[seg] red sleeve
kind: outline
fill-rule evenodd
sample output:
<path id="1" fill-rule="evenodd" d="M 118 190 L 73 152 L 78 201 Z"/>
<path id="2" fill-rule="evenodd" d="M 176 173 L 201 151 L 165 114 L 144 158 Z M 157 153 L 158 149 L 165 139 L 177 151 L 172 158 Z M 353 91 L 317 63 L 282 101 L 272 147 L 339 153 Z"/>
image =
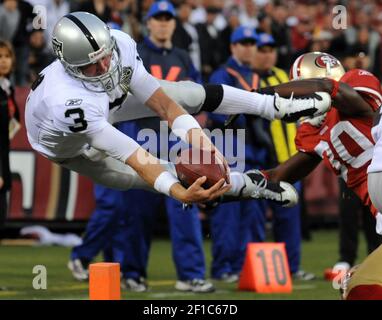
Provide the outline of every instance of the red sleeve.
<path id="1" fill-rule="evenodd" d="M 349 71 L 344 74 L 340 81 L 347 84 L 353 88 L 359 93 L 361 94 L 363 98 L 367 101 L 374 111 L 380 107 L 382 103 L 382 95 L 381 86 L 379 80 L 371 73 L 365 70 L 359 69 L 354 69 Z"/>
<path id="2" fill-rule="evenodd" d="M 315 148 L 320 141 L 320 137 L 319 133 L 322 128 L 320 126 L 319 128 L 311 125 L 312 124 L 306 123 L 302 123 L 298 128 L 297 133 L 295 138 L 295 142 L 297 150 L 306 153 L 316 153 Z"/>

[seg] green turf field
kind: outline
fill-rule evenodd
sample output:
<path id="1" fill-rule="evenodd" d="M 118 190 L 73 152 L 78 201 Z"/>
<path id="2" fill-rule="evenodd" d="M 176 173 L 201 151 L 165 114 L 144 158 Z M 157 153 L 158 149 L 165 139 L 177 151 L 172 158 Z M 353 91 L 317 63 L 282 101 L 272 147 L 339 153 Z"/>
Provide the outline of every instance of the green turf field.
<path id="1" fill-rule="evenodd" d="M 220 300 L 235 299 L 339 299 L 338 292 L 332 288 L 331 283 L 323 280 L 323 272 L 326 267 L 331 266 L 337 260 L 338 242 L 338 234 L 337 230 L 313 232 L 313 240 L 303 244 L 303 250 L 302 267 L 306 270 L 316 273 L 318 277 L 316 281 L 293 281 L 293 294 L 258 294 L 251 292 L 241 292 L 236 290 L 236 285 L 214 282 L 217 289 L 215 293 L 207 294 L 179 293 L 173 288 L 175 281 L 175 271 L 172 261 L 169 240 L 157 240 L 153 242 L 150 258 L 149 269 L 149 278 L 150 292 L 144 293 L 131 293 L 124 291 L 122 295 L 123 299 L 216 299 Z M 75 282 L 66 266 L 70 249 L 57 247 L 0 246 L 0 299 L 88 299 L 87 283 Z M 32 270 L 35 265 L 44 265 L 47 269 L 47 277 L 48 281 L 46 290 L 35 290 L 32 286 L 33 277 Z M 365 257 L 365 242 L 361 236 L 358 262 Z M 206 258 L 209 266 L 210 260 L 210 251 L 209 242 L 206 240 Z"/>

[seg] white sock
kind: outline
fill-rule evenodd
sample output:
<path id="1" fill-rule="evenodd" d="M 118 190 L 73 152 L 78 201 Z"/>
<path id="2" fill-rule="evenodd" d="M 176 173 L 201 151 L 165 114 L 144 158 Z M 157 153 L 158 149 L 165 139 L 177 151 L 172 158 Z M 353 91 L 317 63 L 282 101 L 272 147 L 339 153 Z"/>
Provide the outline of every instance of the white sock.
<path id="1" fill-rule="evenodd" d="M 218 108 L 214 110 L 214 113 L 224 114 L 228 115 L 235 114 L 240 114 L 240 113 L 257 115 L 261 117 L 269 120 L 273 120 L 275 111 L 274 108 L 274 95 L 269 95 L 261 94 L 238 89 L 227 85 L 222 85 L 224 93 L 222 101 Z"/>
<path id="2" fill-rule="evenodd" d="M 225 195 L 233 196 L 237 196 L 241 193 L 240 192 L 245 185 L 245 180 L 242 173 L 238 172 L 231 172 L 230 175 L 230 180 L 231 188 Z"/>

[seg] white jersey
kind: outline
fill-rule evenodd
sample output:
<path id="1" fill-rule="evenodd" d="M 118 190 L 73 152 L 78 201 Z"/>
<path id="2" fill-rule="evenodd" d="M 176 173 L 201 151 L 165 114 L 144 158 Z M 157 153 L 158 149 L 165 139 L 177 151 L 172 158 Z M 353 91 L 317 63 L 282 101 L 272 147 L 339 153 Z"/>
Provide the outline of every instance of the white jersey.
<path id="1" fill-rule="evenodd" d="M 381 172 L 382 170 L 382 115 L 381 116 L 381 120 L 380 118 L 379 124 L 372 129 L 372 133 L 375 143 L 373 154 L 372 161 L 368 168 L 367 172 L 369 173 L 376 172 Z M 381 109 L 381 115 L 382 111 Z"/>
<path id="2" fill-rule="evenodd" d="M 138 148 L 138 144 L 130 138 L 118 131 L 108 122 L 109 112 L 109 103 L 122 95 L 117 93 L 96 92 L 86 89 L 81 81 L 69 76 L 60 62 L 56 60 L 41 72 L 41 76 L 32 89 L 27 99 L 25 115 L 26 128 L 29 142 L 35 150 L 52 159 L 66 159 L 78 156 L 90 145 L 123 162 Z M 143 104 L 148 100 L 159 87 L 159 82 L 146 71 L 136 49 L 136 43 L 131 37 L 120 31 L 112 30 L 111 34 L 115 39 L 120 51 L 122 66 L 126 70 L 132 71 L 129 86 L 130 93 Z"/>

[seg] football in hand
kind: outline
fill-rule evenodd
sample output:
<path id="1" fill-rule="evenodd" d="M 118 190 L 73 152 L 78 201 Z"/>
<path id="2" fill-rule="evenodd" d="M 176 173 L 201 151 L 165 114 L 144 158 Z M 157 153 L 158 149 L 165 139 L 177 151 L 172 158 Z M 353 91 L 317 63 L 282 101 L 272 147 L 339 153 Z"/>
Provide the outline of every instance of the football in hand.
<path id="1" fill-rule="evenodd" d="M 209 188 L 215 184 L 221 179 L 223 178 L 227 181 L 227 172 L 223 163 L 222 159 L 216 156 L 215 152 L 206 151 L 194 148 L 189 148 L 180 152 L 176 159 L 175 164 L 177 175 L 183 186 L 188 187 L 194 183 L 200 177 L 206 176 L 207 179 L 202 188 Z"/>

